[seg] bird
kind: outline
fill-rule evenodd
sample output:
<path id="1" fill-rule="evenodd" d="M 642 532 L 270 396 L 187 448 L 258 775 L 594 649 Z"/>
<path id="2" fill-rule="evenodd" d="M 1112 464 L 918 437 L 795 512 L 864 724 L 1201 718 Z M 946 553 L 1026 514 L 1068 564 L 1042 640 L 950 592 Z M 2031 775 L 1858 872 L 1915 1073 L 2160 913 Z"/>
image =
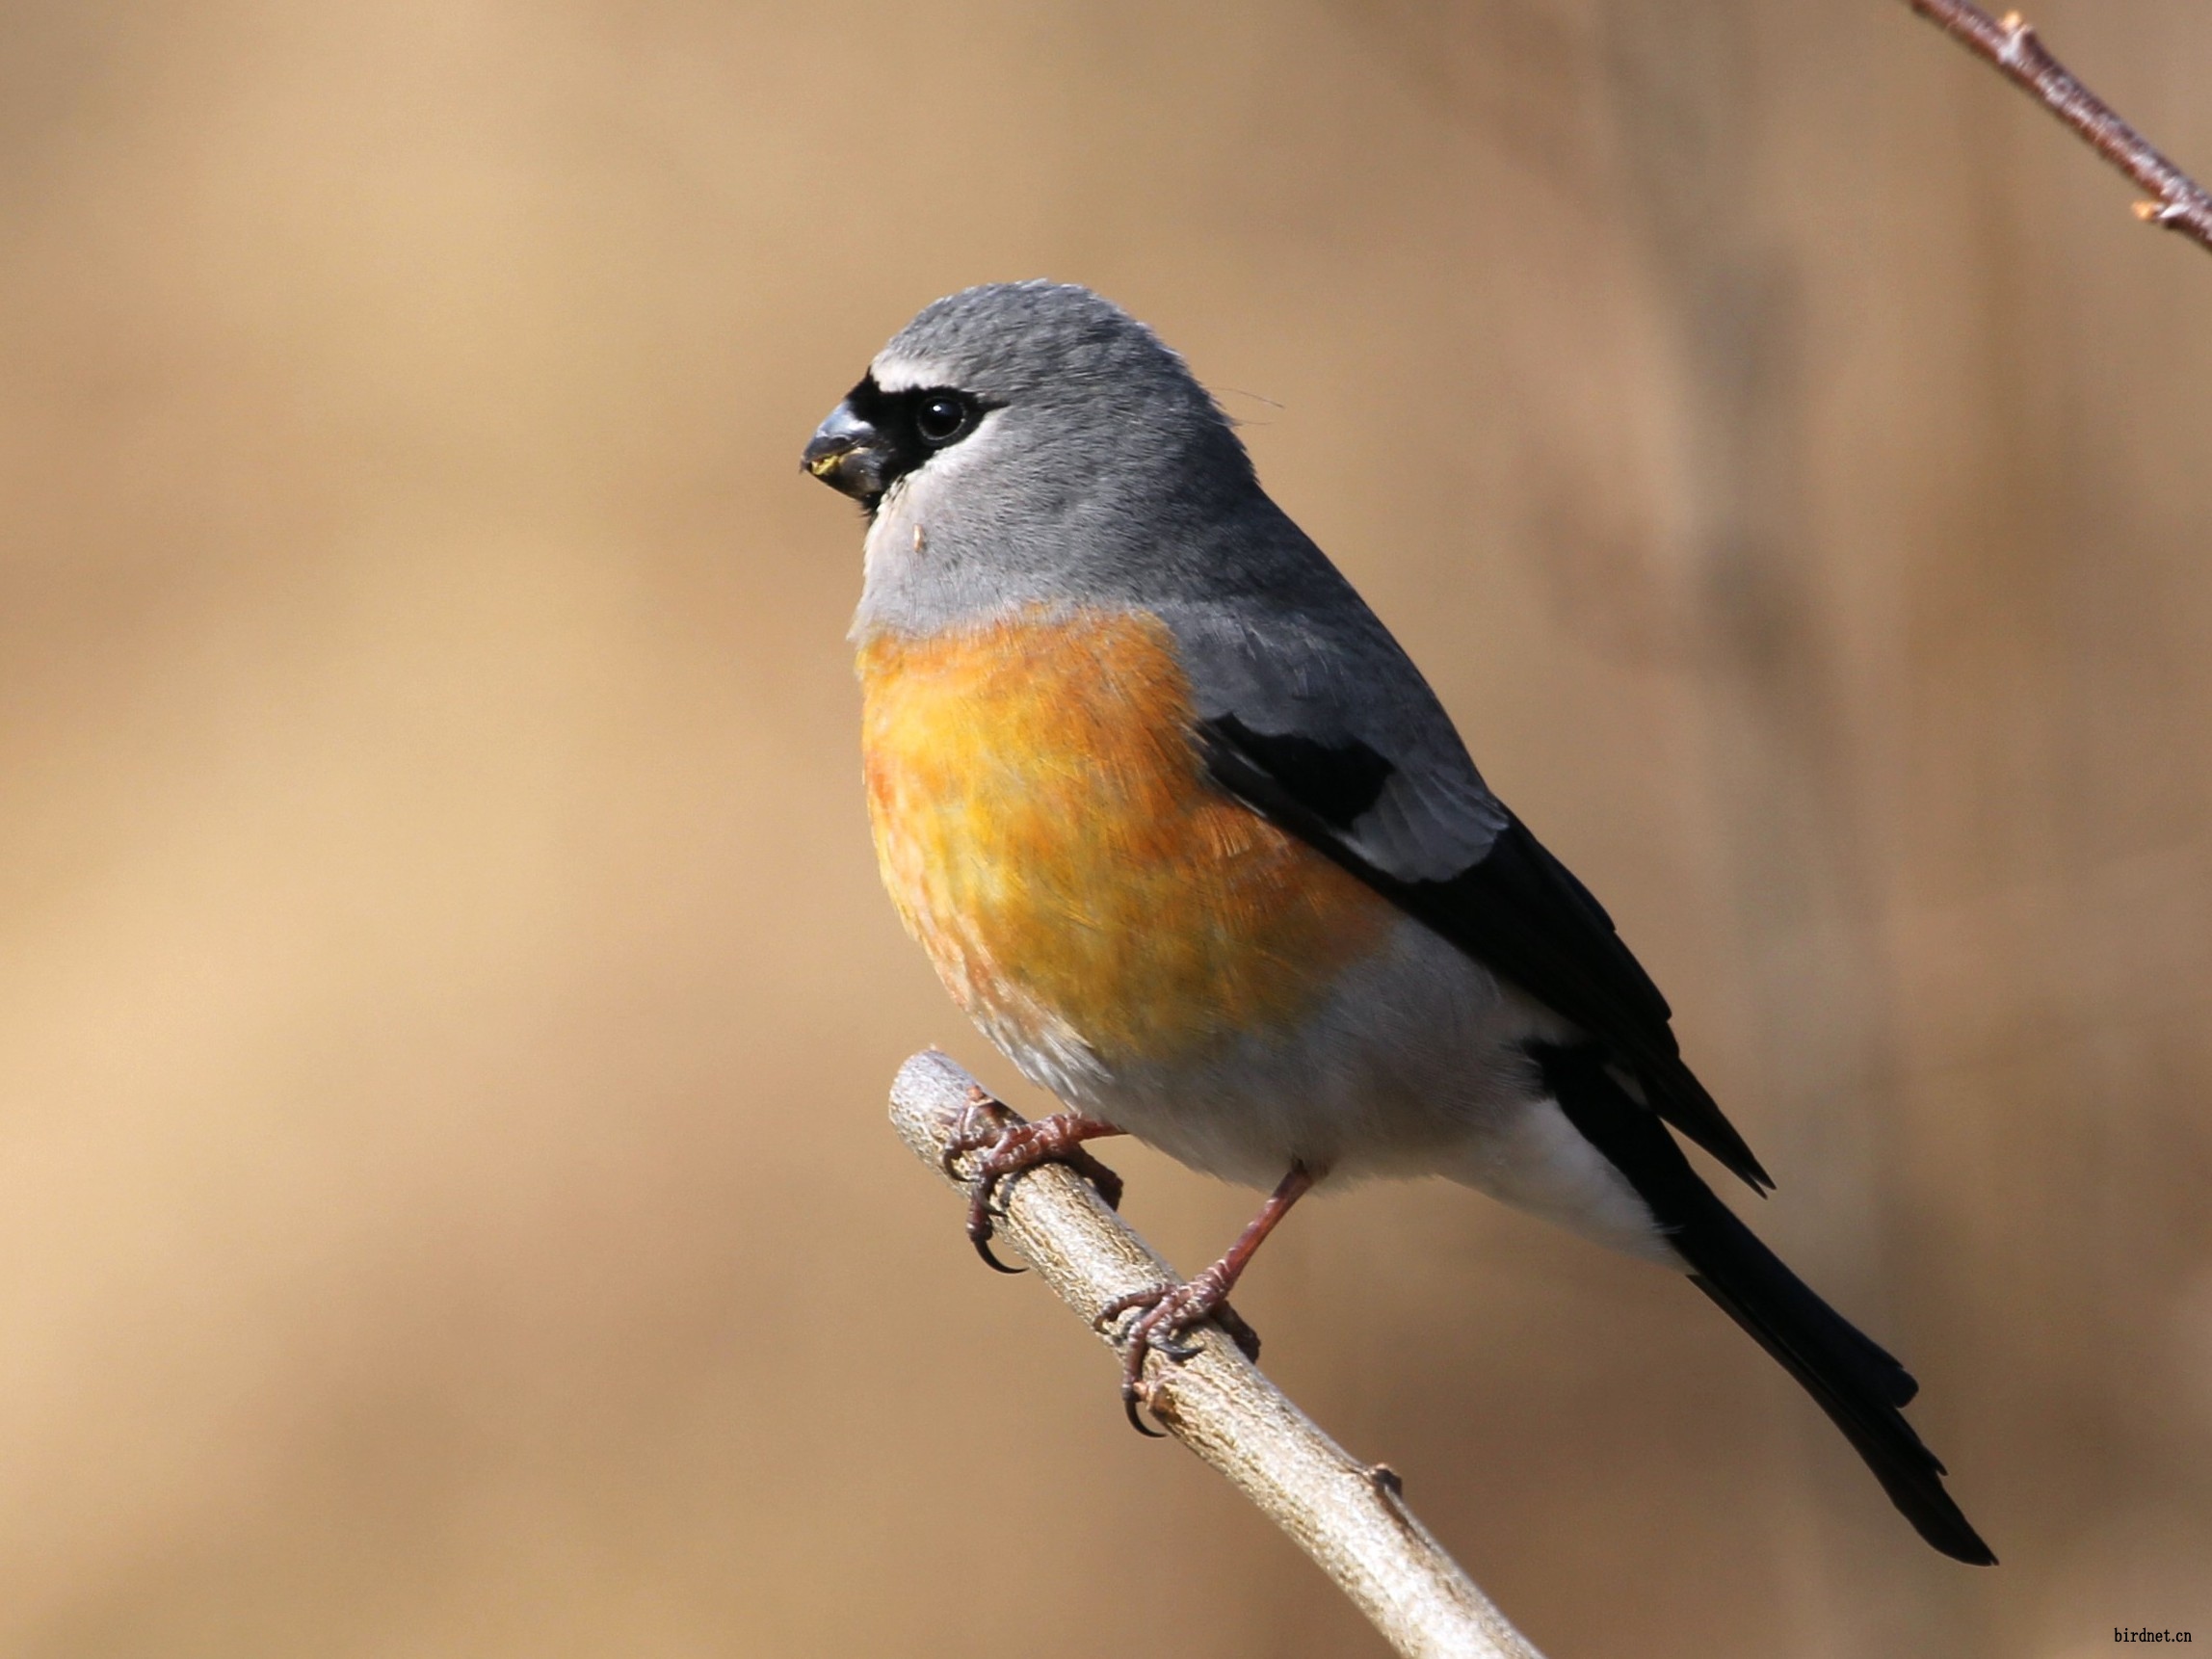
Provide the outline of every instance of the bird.
<path id="1" fill-rule="evenodd" d="M 1087 1144 L 1127 1133 L 1200 1172 L 1270 1194 L 1250 1227 L 1200 1275 L 1119 1301 L 1124 1405 L 1140 1430 L 1148 1355 L 1188 1358 L 1187 1334 L 1210 1317 L 1257 1352 L 1227 1298 L 1262 1242 L 1307 1191 L 1375 1177 L 1444 1176 L 1616 1250 L 1684 1274 L 1805 1388 L 1928 1544 L 1963 1564 L 1996 1560 L 1942 1484 L 1945 1470 L 1901 1412 L 1918 1387 L 1904 1366 L 1806 1286 L 1705 1183 L 1682 1149 L 1686 1140 L 1762 1196 L 1773 1180 L 1683 1059 L 1667 1002 L 1594 897 L 1488 787 L 1425 676 L 1343 574 L 1268 494 L 1231 420 L 1176 352 L 1130 313 L 1085 286 L 1040 280 L 981 284 L 935 301 L 893 335 L 804 446 L 802 469 L 860 504 L 865 521 L 861 592 L 852 629 L 861 692 L 862 769 L 875 853 L 894 906 L 960 1009 L 1062 1112 L 1006 1128 L 963 1126 L 953 1150 L 975 1155 L 969 1233 L 988 1261 L 992 1190 L 1040 1162 L 1064 1161 L 1108 1184 Z"/>

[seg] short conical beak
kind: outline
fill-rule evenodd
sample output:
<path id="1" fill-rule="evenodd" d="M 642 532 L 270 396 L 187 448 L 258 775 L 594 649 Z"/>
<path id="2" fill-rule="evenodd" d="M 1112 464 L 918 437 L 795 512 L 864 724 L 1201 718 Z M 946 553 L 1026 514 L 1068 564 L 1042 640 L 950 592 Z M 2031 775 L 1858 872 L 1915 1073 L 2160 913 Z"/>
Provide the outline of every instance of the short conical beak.
<path id="1" fill-rule="evenodd" d="M 872 506 L 887 486 L 886 465 L 889 456 L 882 433 L 855 412 L 849 401 L 840 404 L 819 427 L 802 456 L 803 468 L 816 478 L 846 494 Z"/>

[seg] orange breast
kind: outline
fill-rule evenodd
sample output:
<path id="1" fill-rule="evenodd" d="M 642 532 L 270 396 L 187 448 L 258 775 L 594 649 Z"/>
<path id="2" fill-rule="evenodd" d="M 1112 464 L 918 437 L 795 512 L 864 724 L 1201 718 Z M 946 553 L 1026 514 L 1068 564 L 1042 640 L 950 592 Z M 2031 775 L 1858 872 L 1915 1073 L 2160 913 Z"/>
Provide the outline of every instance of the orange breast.
<path id="1" fill-rule="evenodd" d="M 867 793 L 882 873 L 908 928 L 926 948 L 955 999 L 988 1028 L 1035 1045 L 1076 1037 L 1104 1062 L 1175 1060 L 1241 1032 L 1294 1018 L 1316 1003 L 1343 966 L 1379 946 L 1391 921 L 1388 906 L 1327 859 L 1205 785 L 1189 737 L 1190 692 L 1165 625 L 1142 616 L 1084 612 L 1068 618 L 1034 616 L 920 641 L 879 635 L 860 649 Z"/>

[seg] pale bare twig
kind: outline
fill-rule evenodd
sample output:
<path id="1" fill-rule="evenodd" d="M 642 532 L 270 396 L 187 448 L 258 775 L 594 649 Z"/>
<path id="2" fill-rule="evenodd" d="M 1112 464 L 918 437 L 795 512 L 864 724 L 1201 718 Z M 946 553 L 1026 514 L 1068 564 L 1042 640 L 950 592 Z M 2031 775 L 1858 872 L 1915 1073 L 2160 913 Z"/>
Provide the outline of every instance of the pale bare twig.
<path id="1" fill-rule="evenodd" d="M 1354 1460 L 1308 1420 L 1218 1329 L 1208 1324 L 1197 1334 L 1198 1356 L 1179 1365 L 1155 1354 L 1148 1372 L 1153 1412 L 1162 1425 L 1228 1479 L 1321 1567 L 1401 1654 L 1419 1659 L 1541 1659 L 1407 1509 L 1396 1475 Z M 1172 1269 L 1066 1168 L 1048 1164 L 1009 1183 L 995 1239 L 1009 1244 L 1069 1307 L 1093 1326 L 1100 1310 L 1123 1293 L 1175 1280 Z M 982 1095 L 973 1079 L 940 1052 L 928 1051 L 908 1061 L 892 1088 L 891 1118 L 902 1137 L 929 1167 L 943 1172 L 944 1148 L 962 1114 Z M 1100 1410 L 1114 1408 L 1102 1374 Z M 993 1104 L 1010 1123 L 1019 1119 Z"/>
<path id="2" fill-rule="evenodd" d="M 1938 25 L 2040 100 L 2109 162 L 2156 198 L 2136 203 L 2135 212 L 2145 222 L 2177 231 L 2212 250 L 2212 196 L 2170 161 L 2046 51 L 2033 28 L 2015 12 L 1998 20 L 1968 0 L 1905 0 L 1915 13 Z"/>

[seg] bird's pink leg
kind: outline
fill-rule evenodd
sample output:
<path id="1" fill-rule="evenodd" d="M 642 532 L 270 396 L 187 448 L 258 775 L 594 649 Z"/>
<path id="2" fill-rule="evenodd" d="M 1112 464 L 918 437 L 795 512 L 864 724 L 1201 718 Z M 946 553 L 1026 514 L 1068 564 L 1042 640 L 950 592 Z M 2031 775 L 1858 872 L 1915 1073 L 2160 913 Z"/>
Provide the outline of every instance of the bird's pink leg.
<path id="1" fill-rule="evenodd" d="M 1222 1325 L 1249 1358 L 1257 1359 L 1259 1338 L 1227 1305 L 1227 1297 L 1258 1248 L 1317 1177 L 1302 1164 L 1296 1163 L 1223 1258 L 1182 1285 L 1142 1290 L 1117 1299 L 1102 1310 L 1095 1323 L 1103 1329 L 1133 1308 L 1146 1309 L 1130 1327 L 1124 1342 L 1122 1395 L 1131 1425 L 1146 1435 L 1136 1409 L 1147 1397 L 1143 1376 L 1146 1357 L 1154 1348 L 1173 1360 L 1188 1359 L 1195 1351 L 1177 1340 L 1183 1331 L 1210 1317 Z"/>

